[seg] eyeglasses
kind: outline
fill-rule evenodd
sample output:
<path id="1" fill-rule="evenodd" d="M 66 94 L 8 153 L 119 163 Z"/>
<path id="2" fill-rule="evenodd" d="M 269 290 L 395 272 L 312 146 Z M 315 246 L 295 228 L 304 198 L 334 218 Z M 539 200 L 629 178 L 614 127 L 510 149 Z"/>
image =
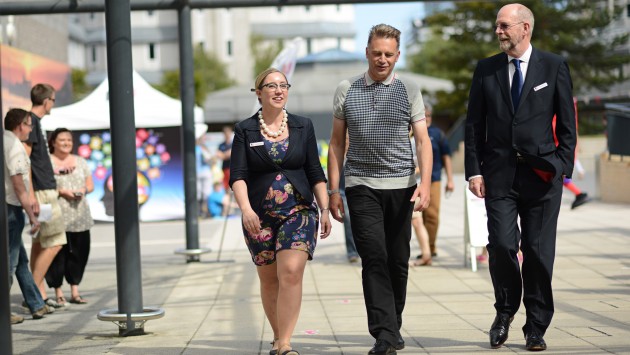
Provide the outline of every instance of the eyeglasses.
<path id="1" fill-rule="evenodd" d="M 24 121 L 21 123 L 29 127 L 32 127 L 33 125 L 27 122 L 28 121 Z"/>
<path id="2" fill-rule="evenodd" d="M 275 91 L 276 90 L 279 88 L 283 91 L 288 91 L 291 86 L 290 84 L 286 83 L 279 84 L 273 83 L 268 83 L 260 86 L 262 87 L 260 88 L 267 88 L 267 89 Z"/>
<path id="3" fill-rule="evenodd" d="M 502 24 L 495 25 L 493 28 L 496 33 L 497 28 L 498 29 L 502 29 L 500 30 L 505 31 L 514 26 L 520 24 L 525 23 L 522 21 L 509 25 L 504 23 Z"/>
<path id="4" fill-rule="evenodd" d="M 54 103 L 55 103 L 56 99 L 54 98 L 47 98 L 50 100 Z"/>

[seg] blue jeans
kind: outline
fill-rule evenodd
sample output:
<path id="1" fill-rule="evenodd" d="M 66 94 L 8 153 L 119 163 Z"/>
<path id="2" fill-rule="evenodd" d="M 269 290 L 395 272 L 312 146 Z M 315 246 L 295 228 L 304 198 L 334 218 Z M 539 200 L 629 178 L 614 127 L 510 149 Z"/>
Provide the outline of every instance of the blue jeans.
<path id="1" fill-rule="evenodd" d="M 31 312 L 38 310 L 44 306 L 44 302 L 37 286 L 34 281 L 28 265 L 28 257 L 22 239 L 22 230 L 24 229 L 25 221 L 24 215 L 21 207 L 7 204 L 7 208 L 9 239 L 10 273 L 9 272 L 10 286 L 11 288 L 13 280 L 12 276 L 15 274 L 26 303 Z"/>
<path id="2" fill-rule="evenodd" d="M 347 255 L 348 258 L 354 257 L 358 257 L 358 252 L 357 252 L 353 237 L 350 219 L 350 215 L 348 206 L 347 201 L 344 190 L 341 190 L 340 193 L 343 203 L 345 213 L 343 219 L 344 223 L 343 224 L 344 230 Z"/>

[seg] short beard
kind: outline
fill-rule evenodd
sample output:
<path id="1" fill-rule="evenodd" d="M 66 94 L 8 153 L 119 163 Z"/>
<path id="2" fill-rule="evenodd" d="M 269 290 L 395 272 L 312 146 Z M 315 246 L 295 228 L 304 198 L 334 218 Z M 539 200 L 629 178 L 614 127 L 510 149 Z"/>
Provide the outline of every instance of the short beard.
<path id="1" fill-rule="evenodd" d="M 513 50 L 516 46 L 516 44 L 509 40 L 505 41 L 499 40 L 499 44 L 500 48 L 503 52 L 507 52 Z"/>

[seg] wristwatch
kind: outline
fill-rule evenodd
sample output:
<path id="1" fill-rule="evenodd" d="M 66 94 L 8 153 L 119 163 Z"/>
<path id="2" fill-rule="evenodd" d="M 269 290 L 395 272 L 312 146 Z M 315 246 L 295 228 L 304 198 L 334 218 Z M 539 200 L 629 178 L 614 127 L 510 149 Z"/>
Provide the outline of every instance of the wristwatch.
<path id="1" fill-rule="evenodd" d="M 329 196 L 333 195 L 334 194 L 340 193 L 340 190 L 338 189 L 335 189 L 331 190 L 327 190 Z"/>

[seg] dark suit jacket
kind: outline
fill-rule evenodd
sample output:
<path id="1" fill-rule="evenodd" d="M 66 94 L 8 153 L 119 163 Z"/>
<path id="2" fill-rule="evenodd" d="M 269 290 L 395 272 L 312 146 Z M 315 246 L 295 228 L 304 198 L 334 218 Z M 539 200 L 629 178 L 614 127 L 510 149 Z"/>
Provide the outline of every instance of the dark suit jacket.
<path id="1" fill-rule="evenodd" d="M 572 174 L 576 141 L 576 125 L 572 91 L 572 83 L 567 63 L 562 57 L 533 48 L 524 83 L 518 109 L 514 111 L 510 92 L 508 59 L 504 52 L 478 62 L 474 75 L 469 97 L 465 141 L 465 171 L 466 179 L 475 175 L 483 175 L 486 188 L 486 197 L 503 197 L 509 192 L 513 182 L 517 161 L 516 152 L 524 156 L 531 167 L 549 172 L 553 177 L 552 181 L 564 175 L 570 178 Z M 556 134 L 559 145 L 555 146 L 552 120 L 555 114 L 557 118 Z"/>
<path id="2" fill-rule="evenodd" d="M 327 181 L 320 163 L 316 139 L 313 126 L 310 119 L 288 113 L 289 143 L 285 158 L 279 166 L 273 162 L 264 145 L 262 136 L 257 115 L 257 114 L 236 124 L 231 157 L 230 187 L 238 180 L 244 180 L 248 188 L 248 196 L 253 209 L 259 216 L 263 215 L 262 204 L 269 188 L 279 172 L 283 173 L 295 188 L 310 204 L 313 200 L 312 186 L 321 181 Z"/>

